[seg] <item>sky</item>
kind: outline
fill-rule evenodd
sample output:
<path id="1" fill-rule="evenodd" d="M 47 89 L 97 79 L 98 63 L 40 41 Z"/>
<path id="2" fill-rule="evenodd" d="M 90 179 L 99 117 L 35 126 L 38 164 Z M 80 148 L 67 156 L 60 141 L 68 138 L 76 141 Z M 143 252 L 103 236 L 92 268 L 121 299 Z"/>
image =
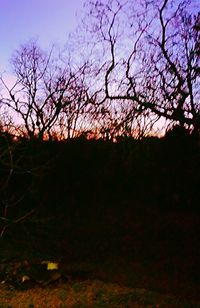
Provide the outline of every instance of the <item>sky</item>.
<path id="1" fill-rule="evenodd" d="M 0 0 L 0 71 L 5 70 L 8 66 L 9 60 L 14 50 L 18 48 L 21 44 L 25 43 L 30 39 L 37 39 L 40 46 L 44 49 L 50 47 L 54 42 L 64 46 L 67 41 L 68 34 L 75 29 L 78 24 L 78 20 L 77 15 L 83 7 L 85 0 Z M 195 4 L 199 0 L 192 0 Z"/>
<path id="2" fill-rule="evenodd" d="M 83 8 L 84 0 L 0 0 L 0 70 L 6 70 L 9 64 L 9 60 L 14 50 L 18 48 L 21 44 L 25 43 L 30 39 L 37 39 L 39 44 L 43 48 L 48 48 L 51 44 L 56 43 L 63 45 L 67 42 L 67 38 L 70 32 L 74 30 L 78 24 L 77 14 Z"/>

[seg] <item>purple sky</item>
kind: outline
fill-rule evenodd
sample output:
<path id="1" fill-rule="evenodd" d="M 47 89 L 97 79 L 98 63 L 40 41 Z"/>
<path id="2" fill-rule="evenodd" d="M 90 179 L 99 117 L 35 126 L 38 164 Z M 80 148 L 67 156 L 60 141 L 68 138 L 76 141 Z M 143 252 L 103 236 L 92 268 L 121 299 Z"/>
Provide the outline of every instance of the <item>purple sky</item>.
<path id="1" fill-rule="evenodd" d="M 32 38 L 38 38 L 38 41 L 41 47 L 47 47 L 54 42 L 63 44 L 67 41 L 67 37 L 70 31 L 74 30 L 78 22 L 76 16 L 77 11 L 81 10 L 85 0 L 0 0 L 0 66 L 0 70 L 5 68 L 8 64 L 8 61 L 12 53 L 20 44 L 25 42 Z"/>
<path id="2" fill-rule="evenodd" d="M 76 14 L 82 10 L 85 0 L 0 0 L 0 71 L 4 70 L 7 66 L 12 53 L 21 44 L 26 42 L 30 39 L 38 39 L 39 44 L 43 48 L 49 47 L 53 43 L 61 43 L 61 46 L 66 43 L 68 34 L 75 29 L 79 19 L 76 18 Z M 192 0 L 192 3 L 200 8 L 198 0 Z"/>

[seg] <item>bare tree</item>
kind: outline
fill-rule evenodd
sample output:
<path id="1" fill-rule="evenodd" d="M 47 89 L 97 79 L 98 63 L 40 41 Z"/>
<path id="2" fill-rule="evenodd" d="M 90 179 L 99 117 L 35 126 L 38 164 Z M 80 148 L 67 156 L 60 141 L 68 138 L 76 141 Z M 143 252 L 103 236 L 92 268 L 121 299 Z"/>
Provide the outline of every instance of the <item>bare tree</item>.
<path id="1" fill-rule="evenodd" d="M 84 63 L 79 71 L 76 72 L 76 79 L 75 77 L 72 84 L 71 82 L 71 87 L 69 91 L 70 95 L 70 104 L 67 104 L 62 110 L 59 115 L 56 128 L 59 134 L 63 134 L 67 138 L 73 138 L 78 136 L 82 131 L 87 130 L 88 125 L 87 121 L 91 121 L 88 116 L 91 112 L 92 107 L 95 103 L 89 93 L 89 87 L 86 83 L 85 79 L 87 75 L 86 71 L 88 67 L 88 63 Z"/>
<path id="2" fill-rule="evenodd" d="M 200 58 L 198 57 L 196 35 L 194 27 L 197 21 L 197 17 L 187 10 L 189 6 L 189 1 L 184 1 L 172 6 L 171 0 L 164 0 L 158 8 L 158 22 L 159 30 L 157 34 L 150 33 L 149 38 L 149 43 L 151 47 L 149 52 L 148 59 L 143 60 L 149 69 L 145 69 L 144 89 L 146 90 L 146 96 L 153 94 L 154 98 L 152 109 L 155 113 L 162 115 L 166 118 L 178 122 L 181 127 L 185 126 L 195 131 L 200 131 L 200 119 L 199 88 L 199 62 Z"/>
<path id="3" fill-rule="evenodd" d="M 62 111 L 63 112 L 71 112 L 71 108 L 78 113 L 81 107 L 80 106 L 85 99 L 86 92 L 83 87 L 84 87 L 83 83 L 79 82 L 78 79 L 84 72 L 85 63 L 81 68 L 74 69 L 72 70 L 68 63 L 64 65 L 57 59 L 53 58 L 53 48 L 49 53 L 45 53 L 35 42 L 31 42 L 24 45 L 16 51 L 11 61 L 14 69 L 16 80 L 13 86 L 9 87 L 4 80 L 2 76 L 1 80 L 2 84 L 7 91 L 7 95 L 5 95 L 1 98 L 1 102 L 12 110 L 17 120 L 21 122 L 25 128 L 25 132 L 30 138 L 37 137 L 41 139 L 46 138 L 51 138 L 51 133 Z"/>
<path id="4" fill-rule="evenodd" d="M 163 117 L 168 120 L 195 131 L 200 131 L 199 77 L 199 17 L 198 10 L 193 3 L 186 0 L 175 2 L 171 0 L 145 1 L 139 1 L 134 6 L 132 1 L 109 0 L 105 2 L 99 1 L 88 1 L 88 15 L 87 32 L 93 33 L 97 49 L 102 51 L 102 60 L 101 71 L 105 96 L 102 102 L 108 99 L 112 101 L 131 101 L 131 109 L 126 118 L 133 116 L 137 118 L 148 110 L 149 119 L 154 114 L 159 118 Z"/>

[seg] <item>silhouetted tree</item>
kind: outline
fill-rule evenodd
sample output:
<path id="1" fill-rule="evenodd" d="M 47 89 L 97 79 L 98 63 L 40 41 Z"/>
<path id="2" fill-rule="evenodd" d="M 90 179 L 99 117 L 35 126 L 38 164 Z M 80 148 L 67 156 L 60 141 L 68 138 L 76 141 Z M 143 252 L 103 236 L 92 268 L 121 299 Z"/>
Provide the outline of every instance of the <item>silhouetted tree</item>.
<path id="1" fill-rule="evenodd" d="M 31 42 L 21 46 L 14 54 L 12 58 L 12 63 L 16 80 L 13 86 L 9 87 L 3 78 L 0 79 L 4 87 L 7 91 L 7 95 L 4 94 L 1 99 L 1 103 L 9 107 L 17 121 L 21 121 L 25 129 L 25 134 L 31 138 L 36 137 L 40 139 L 47 138 L 51 138 L 52 131 L 61 114 L 64 113 L 68 123 L 67 130 L 73 130 L 78 122 L 73 118 L 77 117 L 87 102 L 87 92 L 84 86 L 83 80 L 85 65 L 80 68 L 73 69 L 67 64 L 61 63 L 53 57 L 53 49 L 48 53 L 44 52 L 35 42 Z"/>
<path id="2" fill-rule="evenodd" d="M 130 101 L 131 107 L 127 115 L 127 123 L 130 117 L 137 118 L 149 109 L 149 119 L 154 113 L 159 119 L 163 117 L 168 120 L 194 131 L 200 131 L 199 79 L 199 15 L 194 3 L 186 0 L 175 2 L 171 0 L 145 1 L 138 1 L 133 5 L 132 1 L 109 0 L 105 2 L 99 1 L 88 1 L 86 6 L 88 10 L 88 22 L 84 21 L 88 33 L 93 35 L 94 39 L 92 47 L 96 55 L 102 53 L 102 59 L 99 71 L 103 85 L 104 93 L 103 104 L 106 100 L 123 102 Z"/>

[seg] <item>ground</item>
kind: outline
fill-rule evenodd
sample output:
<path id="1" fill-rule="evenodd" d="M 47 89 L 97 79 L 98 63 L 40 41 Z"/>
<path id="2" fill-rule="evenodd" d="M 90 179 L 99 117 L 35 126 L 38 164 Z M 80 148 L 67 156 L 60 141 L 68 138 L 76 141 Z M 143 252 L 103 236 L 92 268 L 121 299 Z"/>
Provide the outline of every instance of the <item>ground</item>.
<path id="1" fill-rule="evenodd" d="M 3 277 L 0 289 L 0 307 L 20 307 L 156 307 L 200 307 L 199 248 L 199 236 L 200 216 L 189 213 L 170 210 L 165 211 L 158 209 L 139 207 L 130 209 L 124 206 L 115 209 L 98 207 L 89 209 L 82 215 L 65 216 L 61 215 L 55 219 L 50 219 L 45 223 L 40 221 L 24 223 L 9 229 L 1 241 L 2 248 L 1 253 L 2 267 L 6 264 L 10 271 L 10 277 L 15 274 L 15 279 L 4 282 L 7 278 Z M 42 276 L 42 272 L 33 273 L 32 268 L 37 264 L 41 264 L 46 260 L 58 263 L 59 267 L 58 271 L 59 275 L 52 278 L 48 276 Z M 26 275 L 35 281 L 30 286 L 23 288 L 22 278 Z"/>

